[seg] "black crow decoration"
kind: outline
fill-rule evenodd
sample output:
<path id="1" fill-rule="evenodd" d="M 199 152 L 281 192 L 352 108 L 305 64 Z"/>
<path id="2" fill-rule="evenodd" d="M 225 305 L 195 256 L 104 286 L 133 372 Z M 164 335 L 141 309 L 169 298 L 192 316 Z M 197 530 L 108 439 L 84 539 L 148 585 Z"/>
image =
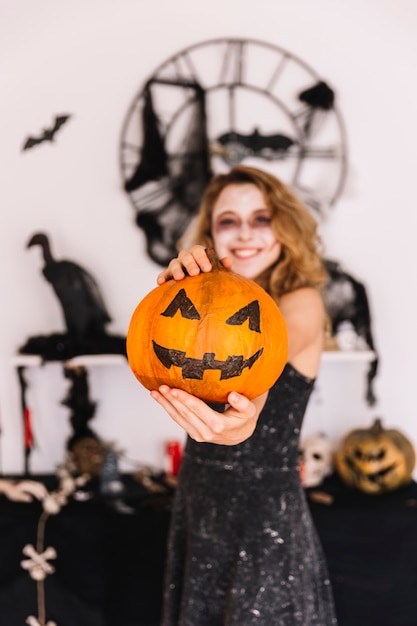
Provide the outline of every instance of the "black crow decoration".
<path id="1" fill-rule="evenodd" d="M 66 327 L 66 332 L 57 332 L 47 335 L 40 335 L 29 337 L 25 344 L 19 348 L 19 353 L 40 355 L 46 360 L 67 360 L 79 355 L 104 354 L 119 354 L 126 356 L 125 336 L 108 334 L 105 327 L 111 320 L 96 281 L 89 272 L 76 263 L 70 260 L 57 260 L 53 257 L 48 236 L 43 232 L 36 232 L 27 243 L 27 249 L 38 245 L 42 251 L 44 262 L 42 272 L 45 278 L 51 285 L 60 303 Z"/>
<path id="2" fill-rule="evenodd" d="M 40 246 L 43 254 L 44 266 L 42 271 L 45 278 L 50 283 L 60 302 L 62 309 L 68 333 L 79 337 L 104 334 L 106 325 L 111 319 L 105 305 L 96 281 L 88 272 L 75 262 L 68 260 L 55 260 L 52 255 L 48 236 L 44 233 L 40 232 L 33 235 L 28 242 L 27 247 Z"/>
<path id="3" fill-rule="evenodd" d="M 76 263 L 70 260 L 55 260 L 52 254 L 48 236 L 43 232 L 38 232 L 31 237 L 27 244 L 28 248 L 39 246 L 42 251 L 44 262 L 42 273 L 46 279 L 51 285 L 60 302 L 66 327 L 66 332 L 47 335 L 41 335 L 30 337 L 26 343 L 18 349 L 20 353 L 41 355 L 45 360 L 67 360 L 75 356 L 90 354 L 119 354 L 126 356 L 125 336 L 108 334 L 105 329 L 111 319 L 96 282 L 89 272 Z"/>

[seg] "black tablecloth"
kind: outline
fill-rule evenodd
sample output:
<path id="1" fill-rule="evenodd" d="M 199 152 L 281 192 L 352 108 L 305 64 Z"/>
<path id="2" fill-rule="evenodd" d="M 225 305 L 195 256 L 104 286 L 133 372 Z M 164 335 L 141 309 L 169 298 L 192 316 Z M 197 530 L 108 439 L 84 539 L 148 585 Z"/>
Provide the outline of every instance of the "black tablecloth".
<path id="1" fill-rule="evenodd" d="M 327 557 L 334 594 L 337 613 L 340 626 L 417 626 L 417 486 L 415 482 L 394 492 L 372 496 L 344 487 L 336 475 L 325 481 L 321 489 L 309 490 L 310 494 L 321 490 L 334 497 L 333 503 L 326 506 L 310 502 L 313 517 Z"/>
<path id="2" fill-rule="evenodd" d="M 172 495 L 147 495 L 142 489 L 132 489 L 129 480 L 125 496 L 120 499 L 106 499 L 97 494 L 87 502 L 70 501 L 58 515 L 47 517 L 44 547 L 54 546 L 58 557 L 50 561 L 56 571 L 45 579 L 46 621 L 56 621 L 58 626 L 158 626 L 160 618 L 163 572 Z M 417 484 L 413 483 L 390 494 L 370 496 L 345 488 L 334 475 L 319 488 L 307 490 L 311 511 L 328 560 L 340 626 L 417 626 Z M 37 584 L 21 566 L 25 544 L 37 545 L 37 531 L 42 508 L 38 502 L 27 504 L 12 503 L 0 495 L 0 626 L 22 626 L 29 615 L 38 616 Z M 334 498 L 331 504 L 320 504 L 311 499 L 319 492 Z M 54 477 L 31 477 L 47 483 L 51 489 Z"/>
<path id="3" fill-rule="evenodd" d="M 56 571 L 45 579 L 46 621 L 56 621 L 57 626 L 153 626 L 159 625 L 163 573 L 171 499 L 165 495 L 147 496 L 139 490 L 121 499 L 103 498 L 97 495 L 92 500 L 83 502 L 70 501 L 57 515 L 49 516 L 46 522 L 44 547 L 54 546 L 58 557 L 49 561 Z M 19 564 L 25 557 L 21 550 L 27 543 L 37 547 L 37 529 L 42 510 L 40 503 L 20 504 L 9 502 L 4 496 L 0 496 L 0 626 L 22 626 L 29 615 L 38 616 L 37 584 Z M 37 480 L 41 477 L 30 477 Z"/>

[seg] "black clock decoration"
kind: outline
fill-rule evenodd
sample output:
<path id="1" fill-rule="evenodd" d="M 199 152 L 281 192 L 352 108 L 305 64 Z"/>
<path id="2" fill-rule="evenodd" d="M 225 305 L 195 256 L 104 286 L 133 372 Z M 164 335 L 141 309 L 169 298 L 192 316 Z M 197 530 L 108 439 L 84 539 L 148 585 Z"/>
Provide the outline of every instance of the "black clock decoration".
<path id="1" fill-rule="evenodd" d="M 343 189 L 347 168 L 347 154 L 344 124 L 336 103 L 336 93 L 312 68 L 299 58 L 278 46 L 254 40 L 228 39 L 211 40 L 193 45 L 179 52 L 160 65 L 146 81 L 132 102 L 123 125 L 120 152 L 120 164 L 124 187 L 135 209 L 137 225 L 145 232 L 148 255 L 163 267 L 176 253 L 175 245 L 195 214 L 205 186 L 213 174 L 226 171 L 232 166 L 241 163 L 267 169 L 289 184 L 321 219 L 334 204 Z"/>

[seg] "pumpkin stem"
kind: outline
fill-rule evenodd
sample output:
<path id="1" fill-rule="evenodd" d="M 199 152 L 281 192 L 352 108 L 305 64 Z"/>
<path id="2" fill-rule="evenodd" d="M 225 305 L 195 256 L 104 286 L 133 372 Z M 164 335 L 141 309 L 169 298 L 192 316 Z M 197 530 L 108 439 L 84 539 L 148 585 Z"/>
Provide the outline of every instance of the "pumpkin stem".
<path id="1" fill-rule="evenodd" d="M 213 270 L 222 271 L 227 271 L 225 267 L 223 265 L 214 248 L 206 248 L 206 253 L 209 260 L 212 265 Z"/>
<path id="2" fill-rule="evenodd" d="M 370 431 L 372 434 L 372 436 L 377 436 L 381 435 L 384 429 L 383 429 L 381 420 L 380 418 L 376 418 L 374 422 L 370 430 Z"/>

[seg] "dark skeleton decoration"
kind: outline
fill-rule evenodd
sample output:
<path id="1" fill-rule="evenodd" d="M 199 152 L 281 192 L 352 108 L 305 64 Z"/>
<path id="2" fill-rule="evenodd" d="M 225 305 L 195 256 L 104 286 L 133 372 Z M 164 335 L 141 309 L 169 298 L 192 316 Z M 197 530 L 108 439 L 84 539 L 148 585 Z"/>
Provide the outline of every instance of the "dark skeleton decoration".
<path id="1" fill-rule="evenodd" d="M 376 403 L 376 399 L 373 388 L 373 383 L 378 369 L 378 357 L 375 347 L 372 333 L 370 309 L 365 285 L 343 270 L 340 264 L 332 260 L 325 260 L 325 266 L 329 276 L 329 280 L 323 289 L 323 296 L 325 307 L 331 321 L 331 332 L 334 337 L 346 327 L 346 323 L 350 324 L 357 336 L 357 349 L 369 349 L 375 353 L 375 358 L 371 361 L 367 375 L 366 401 L 371 407 Z"/>
<path id="2" fill-rule="evenodd" d="M 209 163 L 209 155 L 206 125 L 205 92 L 197 82 L 177 81 L 166 81 L 162 79 L 156 79 L 147 84 L 145 90 L 142 123 L 144 138 L 140 160 L 132 175 L 125 183 L 125 190 L 138 196 L 140 207 L 136 213 L 136 223 L 145 232 L 147 243 L 147 252 L 152 259 L 162 265 L 166 265 L 175 254 L 175 246 L 178 239 L 182 235 L 196 211 L 205 188 L 212 175 Z M 154 83 L 192 92 L 189 118 L 185 134 L 178 146 L 178 154 L 169 156 L 165 145 L 166 139 L 161 134 L 159 120 L 154 107 L 151 88 Z"/>

